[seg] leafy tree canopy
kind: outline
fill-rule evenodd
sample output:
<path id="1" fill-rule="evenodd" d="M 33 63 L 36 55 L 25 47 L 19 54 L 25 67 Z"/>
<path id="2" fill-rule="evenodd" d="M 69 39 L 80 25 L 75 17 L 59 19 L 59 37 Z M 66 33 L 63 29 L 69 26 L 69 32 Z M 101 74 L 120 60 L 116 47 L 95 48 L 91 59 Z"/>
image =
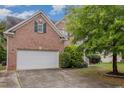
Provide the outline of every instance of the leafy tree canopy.
<path id="1" fill-rule="evenodd" d="M 5 48 L 6 40 L 3 34 L 3 33 L 5 30 L 5 22 L 4 21 L 0 21 L 0 47 Z"/>
<path id="2" fill-rule="evenodd" d="M 104 50 L 104 53 L 114 52 L 119 53 L 123 51 L 124 51 L 124 7 L 122 6 L 81 6 L 83 7 L 70 8 L 67 17 L 67 30 L 73 34 L 74 38 L 74 42 L 76 42 L 82 40 L 85 42 L 79 47 L 82 49 L 87 49 L 88 51 L 97 52 L 103 52 Z"/>
<path id="3" fill-rule="evenodd" d="M 0 64 L 1 62 L 6 60 L 6 40 L 3 34 L 3 31 L 5 31 L 5 23 L 6 22 L 2 21 L 0 23 Z"/>

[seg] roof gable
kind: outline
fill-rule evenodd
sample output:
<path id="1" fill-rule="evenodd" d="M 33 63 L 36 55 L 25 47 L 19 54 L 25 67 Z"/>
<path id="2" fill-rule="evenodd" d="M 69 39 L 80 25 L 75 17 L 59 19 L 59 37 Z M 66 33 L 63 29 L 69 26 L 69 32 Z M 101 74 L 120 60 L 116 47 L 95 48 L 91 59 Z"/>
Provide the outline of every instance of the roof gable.
<path id="1" fill-rule="evenodd" d="M 7 34 L 5 35 L 10 34 L 15 34 L 12 32 L 14 32 L 19 28 L 27 23 L 33 18 L 38 15 L 41 14 L 41 15 L 44 19 L 54 30 L 59 36 L 59 37 L 64 39 L 64 38 L 61 33 L 60 34 L 58 30 L 57 32 L 57 29 L 54 23 L 41 11 L 39 11 L 37 12 L 27 19 L 23 21 L 12 27 L 5 31 L 4 34 Z"/>

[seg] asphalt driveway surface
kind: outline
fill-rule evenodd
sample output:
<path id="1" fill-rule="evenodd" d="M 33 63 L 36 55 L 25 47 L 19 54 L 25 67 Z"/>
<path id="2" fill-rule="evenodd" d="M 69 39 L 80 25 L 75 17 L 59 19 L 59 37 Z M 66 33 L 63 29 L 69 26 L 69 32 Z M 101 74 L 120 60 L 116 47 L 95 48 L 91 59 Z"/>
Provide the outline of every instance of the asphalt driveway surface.
<path id="1" fill-rule="evenodd" d="M 100 88 L 105 87 L 112 87 L 109 85 L 105 84 L 102 82 L 98 80 L 95 80 L 90 78 L 84 77 L 77 75 L 78 74 L 73 71 L 75 70 L 63 70 L 59 69 L 61 70 L 37 70 L 23 71 L 19 71 L 17 72 L 17 76 L 20 86 L 24 88 L 30 88 L 28 87 L 33 88 L 33 87 L 36 88 L 45 88 L 43 87 L 48 88 L 69 88 L 67 87 L 74 88 L 97 88 L 102 87 Z"/>

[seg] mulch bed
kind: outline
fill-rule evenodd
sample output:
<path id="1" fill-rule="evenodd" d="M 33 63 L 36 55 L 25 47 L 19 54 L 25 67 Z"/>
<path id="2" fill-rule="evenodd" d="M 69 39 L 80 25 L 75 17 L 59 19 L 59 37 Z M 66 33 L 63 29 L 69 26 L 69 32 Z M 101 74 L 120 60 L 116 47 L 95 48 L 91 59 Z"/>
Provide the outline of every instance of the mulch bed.
<path id="1" fill-rule="evenodd" d="M 118 78 L 124 78 L 124 73 L 116 73 L 116 74 L 112 72 L 109 72 L 105 74 L 105 76 Z"/>

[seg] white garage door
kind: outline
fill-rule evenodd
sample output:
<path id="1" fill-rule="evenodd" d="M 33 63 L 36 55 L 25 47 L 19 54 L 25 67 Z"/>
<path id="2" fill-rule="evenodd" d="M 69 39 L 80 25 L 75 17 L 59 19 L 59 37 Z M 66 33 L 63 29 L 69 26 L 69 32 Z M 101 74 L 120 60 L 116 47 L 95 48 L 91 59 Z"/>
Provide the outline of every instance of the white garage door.
<path id="1" fill-rule="evenodd" d="M 36 69 L 41 69 L 54 68 L 58 68 L 59 66 L 59 52 L 49 51 L 30 51 L 24 50 L 20 50 L 18 51 L 17 52 L 17 70 L 21 70 Z"/>

